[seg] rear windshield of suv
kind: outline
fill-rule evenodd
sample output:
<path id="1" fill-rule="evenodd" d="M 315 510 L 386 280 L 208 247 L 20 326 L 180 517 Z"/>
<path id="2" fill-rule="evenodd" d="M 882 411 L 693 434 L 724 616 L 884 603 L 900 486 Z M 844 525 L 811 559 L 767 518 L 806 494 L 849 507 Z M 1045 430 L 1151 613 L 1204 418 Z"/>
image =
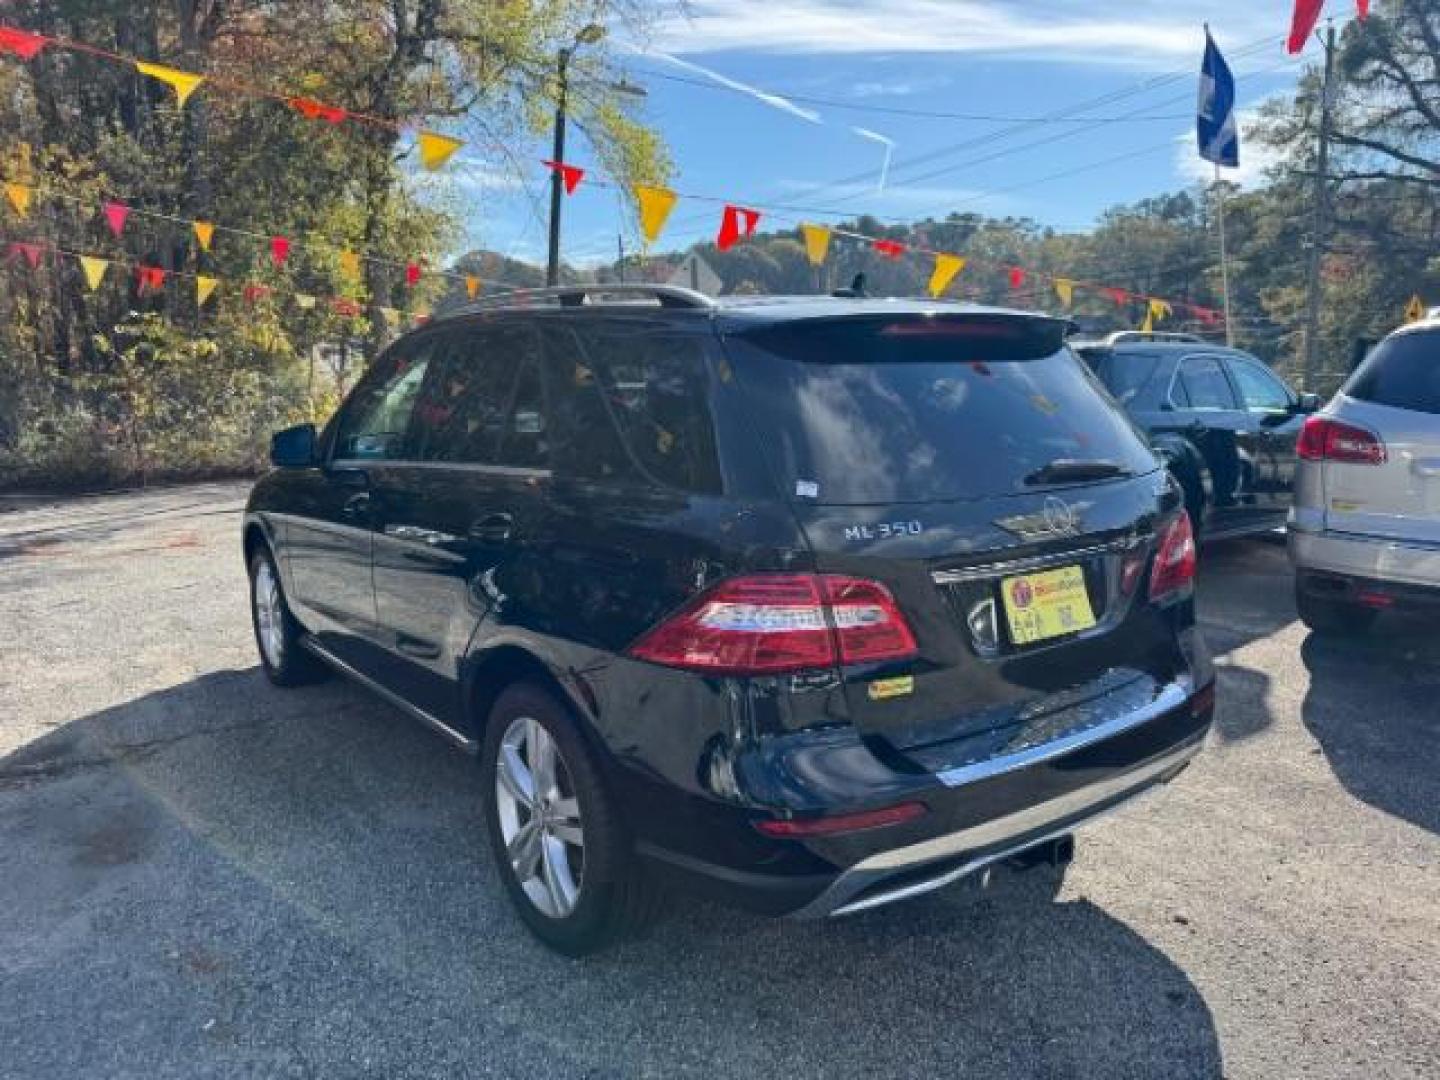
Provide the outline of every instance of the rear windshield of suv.
<path id="1" fill-rule="evenodd" d="M 789 495 L 826 504 L 868 504 L 970 499 L 1038 489 L 1036 474 L 1057 461 L 1112 463 L 1121 472 L 1142 474 L 1158 467 L 1153 455 L 1123 413 L 1105 396 L 1084 364 L 1063 344 L 1063 324 L 1047 320 L 973 316 L 961 318 L 881 317 L 791 321 L 729 337 L 728 345 L 757 428 Z"/>
<path id="2" fill-rule="evenodd" d="M 1387 339 L 1377 346 L 1344 387 L 1344 392 L 1350 397 L 1386 406 L 1440 415 L 1440 329 L 1400 333 Z"/>

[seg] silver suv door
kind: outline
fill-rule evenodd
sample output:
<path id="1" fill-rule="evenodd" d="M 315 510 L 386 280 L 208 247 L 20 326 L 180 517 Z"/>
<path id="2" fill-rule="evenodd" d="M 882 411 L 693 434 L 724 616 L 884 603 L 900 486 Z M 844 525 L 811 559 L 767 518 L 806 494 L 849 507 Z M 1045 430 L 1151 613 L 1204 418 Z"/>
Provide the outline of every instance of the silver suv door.
<path id="1" fill-rule="evenodd" d="M 1349 380 L 1326 411 L 1340 421 L 1372 431 L 1385 444 L 1385 461 L 1378 466 L 1329 460 L 1322 462 L 1326 525 L 1330 530 L 1440 545 L 1440 325 L 1430 325 L 1398 332 L 1381 342 Z"/>

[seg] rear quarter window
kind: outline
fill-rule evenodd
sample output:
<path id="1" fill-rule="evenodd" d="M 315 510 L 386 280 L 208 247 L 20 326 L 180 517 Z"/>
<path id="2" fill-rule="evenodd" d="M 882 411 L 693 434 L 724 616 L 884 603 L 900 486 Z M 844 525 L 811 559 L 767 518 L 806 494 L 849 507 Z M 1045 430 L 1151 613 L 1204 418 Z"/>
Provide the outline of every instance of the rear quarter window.
<path id="1" fill-rule="evenodd" d="M 1118 351 L 1114 352 L 1093 352 L 1086 358 L 1093 371 L 1116 401 L 1129 408 L 1157 409 L 1165 388 L 1160 376 L 1164 367 L 1159 356 L 1145 353 Z"/>
<path id="2" fill-rule="evenodd" d="M 1440 330 L 1423 330 L 1397 334 L 1380 343 L 1345 385 L 1342 391 L 1350 397 L 1380 405 L 1440 415 Z"/>

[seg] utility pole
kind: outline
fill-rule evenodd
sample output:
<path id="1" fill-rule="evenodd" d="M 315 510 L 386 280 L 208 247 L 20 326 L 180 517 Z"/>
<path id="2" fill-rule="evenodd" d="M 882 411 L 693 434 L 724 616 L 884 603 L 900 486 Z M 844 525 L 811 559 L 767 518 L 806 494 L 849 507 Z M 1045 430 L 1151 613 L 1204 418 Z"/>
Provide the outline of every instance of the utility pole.
<path id="1" fill-rule="evenodd" d="M 1329 226 L 1329 183 L 1328 170 L 1331 121 L 1332 84 L 1336 39 L 1334 24 L 1332 20 L 1328 25 L 1324 41 L 1325 55 L 1315 193 L 1315 217 L 1307 274 L 1307 297 L 1303 365 L 1303 385 L 1306 392 L 1314 392 L 1319 362 L 1319 333 L 1322 259 Z"/>
<path id="2" fill-rule="evenodd" d="M 558 164 L 565 162 L 565 137 L 568 84 L 568 66 L 573 50 L 569 48 L 562 48 L 558 55 L 558 87 L 557 106 L 555 115 L 552 160 L 558 166 L 552 170 L 546 279 L 547 286 L 558 285 L 560 252 L 560 231 L 562 200 L 562 175 Z"/>

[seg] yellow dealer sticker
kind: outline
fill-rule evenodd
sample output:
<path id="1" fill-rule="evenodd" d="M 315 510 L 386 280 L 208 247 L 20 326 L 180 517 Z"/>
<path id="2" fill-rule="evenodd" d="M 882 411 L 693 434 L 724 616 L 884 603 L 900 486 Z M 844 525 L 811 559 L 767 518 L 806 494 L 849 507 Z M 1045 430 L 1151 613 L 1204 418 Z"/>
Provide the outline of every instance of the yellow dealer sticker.
<path id="1" fill-rule="evenodd" d="M 879 701 L 907 695 L 912 693 L 914 688 L 914 676 L 902 676 L 873 681 L 868 684 L 868 695 L 871 700 Z"/>
<path id="2" fill-rule="evenodd" d="M 1083 570 L 1078 565 L 1009 578 L 1002 582 L 1002 597 L 1012 638 L 1015 644 L 1023 645 L 1081 631 L 1094 626 L 1096 622 L 1085 585 Z"/>

